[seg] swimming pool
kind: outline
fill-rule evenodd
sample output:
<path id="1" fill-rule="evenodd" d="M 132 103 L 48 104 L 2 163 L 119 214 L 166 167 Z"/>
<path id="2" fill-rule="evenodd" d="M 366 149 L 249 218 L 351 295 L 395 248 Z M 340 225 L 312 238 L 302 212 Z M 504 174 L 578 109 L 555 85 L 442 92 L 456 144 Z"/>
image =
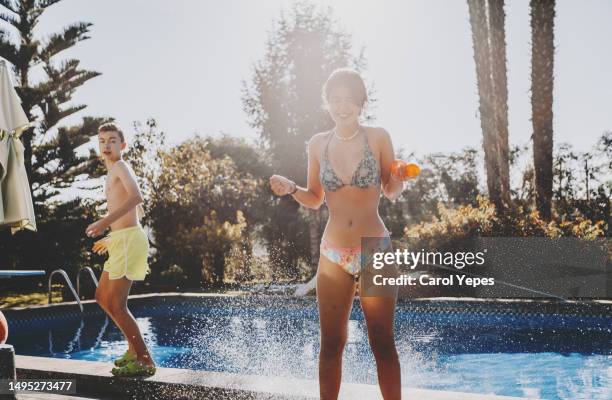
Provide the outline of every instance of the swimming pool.
<path id="1" fill-rule="evenodd" d="M 411 300 L 398 303 L 396 330 L 404 386 L 431 389 L 557 399 L 609 399 L 612 395 L 612 318 L 609 305 L 585 305 L 468 301 L 423 301 Z M 158 364 L 165 367 L 197 369 L 259 375 L 317 379 L 318 321 L 315 300 L 278 297 L 161 296 L 130 299 L 130 305 Z M 109 361 L 123 353 L 126 346 L 118 329 L 103 315 L 95 304 L 86 304 L 83 319 L 75 305 L 7 312 L 11 333 L 9 339 L 17 354 L 88 360 Z M 357 302 L 350 317 L 349 338 L 344 357 L 343 381 L 376 384 L 376 371 L 373 357 L 369 349 L 363 316 Z"/>

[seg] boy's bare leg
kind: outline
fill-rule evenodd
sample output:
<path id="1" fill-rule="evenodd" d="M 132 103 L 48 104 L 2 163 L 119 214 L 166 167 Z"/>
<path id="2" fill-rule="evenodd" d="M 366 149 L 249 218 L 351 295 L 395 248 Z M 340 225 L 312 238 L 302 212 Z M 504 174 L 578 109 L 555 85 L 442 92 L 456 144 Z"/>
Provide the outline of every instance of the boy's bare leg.
<path id="1" fill-rule="evenodd" d="M 128 342 L 128 352 L 135 355 L 136 352 L 132 343 L 131 340 L 127 339 L 128 337 L 119 325 L 111 313 L 109 307 L 111 295 L 110 291 L 108 273 L 109 272 L 103 271 L 96 291 L 96 301 L 100 306 L 112 320 L 126 338 Z"/>
<path id="2" fill-rule="evenodd" d="M 128 342 L 132 345 L 138 360 L 147 365 L 153 366 L 154 364 L 149 352 L 143 339 L 141 333 L 133 316 L 129 311 L 127 307 L 127 300 L 132 281 L 124 277 L 119 279 L 108 280 L 108 311 L 117 325 L 125 335 Z"/>

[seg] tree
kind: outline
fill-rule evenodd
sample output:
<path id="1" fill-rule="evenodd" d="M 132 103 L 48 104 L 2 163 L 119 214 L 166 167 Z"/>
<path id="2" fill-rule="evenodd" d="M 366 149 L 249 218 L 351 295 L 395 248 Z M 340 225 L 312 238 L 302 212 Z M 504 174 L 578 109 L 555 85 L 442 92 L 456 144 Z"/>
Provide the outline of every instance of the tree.
<path id="1" fill-rule="evenodd" d="M 573 220 L 584 217 L 594 222 L 603 221 L 609 231 L 612 188 L 610 154 L 612 148 L 610 139 L 612 134 L 608 132 L 603 134 L 590 151 L 582 152 L 575 152 L 570 144 L 562 143 L 556 146 L 555 151 L 553 176 L 554 186 L 553 197 L 555 214 L 562 220 Z"/>
<path id="2" fill-rule="evenodd" d="M 388 229 L 393 235 L 401 235 L 407 227 L 438 217 L 440 204 L 444 204 L 449 207 L 455 207 L 468 204 L 476 205 L 477 198 L 480 193 L 478 188 L 479 184 L 477 171 L 478 157 L 478 150 L 471 148 L 466 148 L 459 152 L 454 152 L 450 154 L 435 153 L 426 155 L 418 160 L 421 170 L 418 179 L 407 182 L 407 186 L 401 197 L 392 202 L 383 197 L 380 202 L 379 213 L 383 218 Z M 400 149 L 396 155 L 396 159 L 415 159 L 414 153 L 405 156 Z"/>
<path id="3" fill-rule="evenodd" d="M 63 119 L 84 109 L 86 105 L 71 103 L 72 96 L 79 87 L 100 73 L 79 68 L 79 59 L 57 60 L 60 53 L 89 38 L 90 23 L 78 22 L 65 27 L 62 31 L 43 38 L 35 37 L 35 27 L 45 11 L 60 0 L 0 0 L 0 55 L 13 65 L 18 84 L 17 91 L 28 119 L 35 125 L 23 133 L 21 139 L 24 146 L 24 163 L 31 186 L 39 233 L 22 232 L 12 237 L 5 231 L 0 233 L 0 253 L 13 255 L 14 265 L 47 266 L 63 246 L 74 247 L 72 254 L 55 265 L 74 270 L 78 264 L 84 264 L 86 243 L 80 238 L 87 223 L 84 217 L 92 218 L 90 204 L 79 200 L 64 202 L 54 199 L 64 188 L 88 189 L 78 185 L 101 171 L 95 151 L 91 150 L 84 155 L 76 150 L 88 143 L 100 124 L 106 120 L 85 116 L 79 124 L 72 126 L 58 126 Z M 35 83 L 32 77 L 34 70 L 41 71 L 42 78 Z M 32 248 L 41 249 L 33 253 Z"/>
<path id="4" fill-rule="evenodd" d="M 212 158 L 206 139 L 197 137 L 162 153 L 161 158 L 161 170 L 152 186 L 150 212 L 151 226 L 158 254 L 156 255 L 158 266 L 164 268 L 177 265 L 184 271 L 192 285 L 207 284 L 219 285 L 224 282 L 225 260 L 232 247 L 240 245 L 245 241 L 244 233 L 247 225 L 243 210 L 252 209 L 256 196 L 258 183 L 250 174 L 238 172 L 235 163 L 227 156 Z"/>
<path id="5" fill-rule="evenodd" d="M 330 8 L 318 8 L 308 2 L 299 2 L 292 7 L 288 15 L 283 14 L 277 22 L 267 42 L 265 57 L 254 66 L 251 85 L 244 84 L 243 99 L 244 108 L 250 118 L 250 124 L 259 133 L 261 141 L 270 153 L 274 171 L 294 179 L 299 185 L 305 185 L 307 168 L 306 143 L 316 133 L 331 129 L 334 125 L 326 111 L 322 109 L 321 89 L 329 74 L 337 68 L 349 66 L 361 71 L 365 65 L 363 54 L 353 56 L 350 36 L 339 29 L 332 17 Z M 272 215 L 265 234 L 272 254 L 276 254 L 276 261 L 292 268 L 302 255 L 310 253 L 310 262 L 315 264 L 318 257 L 318 244 L 321 228 L 320 212 L 307 212 L 308 236 L 299 229 L 303 222 L 297 204 L 291 199 L 280 199 Z"/>
<path id="6" fill-rule="evenodd" d="M 438 200 L 454 206 L 469 204 L 476 205 L 476 199 L 479 194 L 478 186 L 477 163 L 478 154 L 475 148 L 466 148 L 459 152 L 454 152 L 448 155 L 438 154 L 429 155 L 426 162 L 434 172 L 438 182 L 440 196 L 438 196 Z"/>
<path id="7" fill-rule="evenodd" d="M 78 43 L 89 38 L 88 33 L 92 24 L 81 22 L 70 25 L 61 32 L 53 34 L 44 39 L 34 37 L 34 29 L 43 13 L 60 0 L 30 0 L 24 1 L 0 0 L 0 4 L 9 13 L 1 14 L 1 18 L 5 23 L 5 27 L 0 27 L 0 55 L 14 65 L 19 86 L 16 88 L 22 101 L 22 105 L 29 120 L 35 122 L 35 126 L 24 132 L 21 137 L 24 147 L 24 163 L 33 191 L 33 200 L 39 206 L 59 193 L 59 189 L 71 187 L 77 181 L 83 181 L 91 175 L 97 166 L 97 156 L 93 150 L 86 155 L 77 155 L 76 149 L 89 142 L 91 137 L 95 135 L 98 125 L 105 120 L 99 118 L 85 117 L 79 125 L 68 127 L 57 127 L 61 120 L 84 109 L 86 105 L 69 104 L 77 88 L 100 73 L 79 68 L 80 60 L 72 59 L 57 61 L 57 56 Z M 32 82 L 31 76 L 34 69 L 41 67 L 45 75 L 40 82 Z"/>
<path id="8" fill-rule="evenodd" d="M 553 193 L 555 201 L 559 207 L 564 208 L 566 204 L 572 203 L 577 197 L 576 191 L 577 187 L 576 182 L 577 179 L 576 172 L 580 171 L 576 163 L 579 157 L 573 150 L 572 146 L 568 143 L 561 143 L 558 147 L 555 153 L 554 165 L 554 177 L 557 182 L 557 188 Z"/>
<path id="9" fill-rule="evenodd" d="M 603 134 L 592 148 L 585 152 L 576 152 L 570 143 L 555 143 L 553 163 L 552 221 L 563 223 L 587 219 L 594 224 L 603 223 L 603 229 L 609 229 L 612 187 L 610 154 L 612 147 L 612 133 L 608 132 Z M 523 172 L 522 188 L 516 191 L 515 203 L 519 208 L 526 209 L 531 208 L 534 203 L 535 194 L 532 158 L 530 151 L 531 146 L 526 144 L 513 150 L 513 159 L 528 153 L 530 161 Z"/>
<path id="10" fill-rule="evenodd" d="M 253 258 L 253 246 L 257 239 L 256 235 L 268 220 L 271 209 L 270 191 L 268 185 L 268 178 L 273 173 L 263 149 L 252 145 L 243 139 L 232 137 L 224 133 L 220 137 L 205 137 L 206 147 L 213 159 L 223 159 L 227 157 L 234 163 L 237 174 L 244 178 L 256 180 L 255 192 L 250 193 L 250 207 L 241 208 L 246 223 L 243 234 L 245 239 L 241 244 L 245 261 L 242 267 L 242 278 L 251 278 L 251 262 Z"/>
<path id="11" fill-rule="evenodd" d="M 491 200 L 499 211 L 505 210 L 510 204 L 508 127 L 507 104 L 507 89 L 505 37 L 505 16 L 503 8 L 504 4 L 503 0 L 468 0 L 468 3 L 476 69 L 479 98 L 479 109 L 483 139 L 483 144 L 488 193 Z"/>
<path id="12" fill-rule="evenodd" d="M 498 159 L 497 160 L 500 179 L 501 197 L 504 207 L 508 207 L 510 203 L 509 153 L 508 122 L 508 101 L 506 57 L 505 26 L 504 0 L 488 0 L 488 4 L 490 25 L 489 31 L 491 46 L 491 76 L 494 90 L 495 128 L 495 142 L 497 146 Z"/>
<path id="13" fill-rule="evenodd" d="M 143 206 L 145 212 L 144 221 L 146 225 L 150 222 L 150 209 L 153 187 L 161 172 L 162 160 L 165 149 L 166 135 L 158 129 L 156 120 L 150 117 L 144 124 L 138 121 L 134 123 L 135 134 L 133 140 L 127 143 L 127 151 L 124 152 L 123 158 L 132 167 L 139 185 L 140 190 L 144 200 Z"/>
<path id="14" fill-rule="evenodd" d="M 551 219 L 551 205 L 553 186 L 553 98 L 554 36 L 555 0 L 530 0 L 532 44 L 531 97 L 533 136 L 533 149 L 535 181 L 536 207 L 542 218 L 547 221 Z"/>

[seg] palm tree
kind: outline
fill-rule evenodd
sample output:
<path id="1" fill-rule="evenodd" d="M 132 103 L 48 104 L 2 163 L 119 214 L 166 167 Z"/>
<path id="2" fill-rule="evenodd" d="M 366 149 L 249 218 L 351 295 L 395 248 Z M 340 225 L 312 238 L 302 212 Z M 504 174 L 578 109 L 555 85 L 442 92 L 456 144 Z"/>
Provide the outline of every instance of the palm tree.
<path id="1" fill-rule="evenodd" d="M 508 99 L 507 80 L 505 29 L 505 23 L 504 0 L 488 0 L 489 14 L 489 33 L 491 45 L 491 68 L 494 96 L 496 144 L 497 144 L 501 198 L 505 208 L 510 204 L 509 159 L 508 118 L 508 107 L 507 103 Z"/>
<path id="2" fill-rule="evenodd" d="M 483 135 L 483 145 L 489 197 L 500 212 L 506 209 L 510 202 L 509 177 L 509 160 L 507 102 L 507 87 L 505 47 L 505 16 L 503 8 L 504 4 L 503 0 L 468 0 L 469 11 L 477 76 L 477 82 L 479 97 L 479 110 Z"/>
<path id="3" fill-rule="evenodd" d="M 531 102 L 532 106 L 533 146 L 536 198 L 536 206 L 541 218 L 549 221 L 551 217 L 551 204 L 553 184 L 553 114 L 552 110 L 553 96 L 554 34 L 555 0 L 530 0 L 532 40 Z"/>

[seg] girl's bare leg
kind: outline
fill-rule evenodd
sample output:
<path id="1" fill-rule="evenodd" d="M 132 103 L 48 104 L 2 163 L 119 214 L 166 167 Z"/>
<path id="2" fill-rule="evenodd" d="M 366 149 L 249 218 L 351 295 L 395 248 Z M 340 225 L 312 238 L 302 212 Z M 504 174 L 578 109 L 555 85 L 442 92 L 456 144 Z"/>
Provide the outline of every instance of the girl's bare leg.
<path id="1" fill-rule="evenodd" d="M 355 292 L 355 284 L 352 276 L 346 273 L 340 266 L 321 256 L 319 262 L 317 277 L 317 288 L 316 292 L 320 319 L 321 339 L 319 362 L 320 399 L 325 400 L 333 400 L 337 399 L 340 387 L 342 367 L 342 357 L 347 338 L 348 322 Z"/>
<path id="2" fill-rule="evenodd" d="M 360 297 L 360 301 L 365 317 L 367 325 L 369 341 L 376 360 L 378 380 L 384 400 L 401 400 L 401 379 L 399 358 L 396 350 L 394 336 L 394 316 L 397 292 L 395 297 Z"/>

